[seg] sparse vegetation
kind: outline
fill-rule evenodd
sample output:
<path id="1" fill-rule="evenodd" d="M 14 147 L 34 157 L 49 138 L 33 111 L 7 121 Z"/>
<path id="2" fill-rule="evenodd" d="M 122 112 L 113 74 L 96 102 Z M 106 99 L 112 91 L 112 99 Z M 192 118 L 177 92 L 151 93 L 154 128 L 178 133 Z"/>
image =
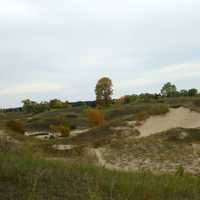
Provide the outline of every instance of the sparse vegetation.
<path id="1" fill-rule="evenodd" d="M 142 121 L 146 120 L 149 116 L 153 115 L 157 115 L 166 114 L 168 111 L 169 113 L 169 106 L 165 104 L 154 104 L 156 105 L 152 105 L 148 107 L 147 108 L 145 111 L 141 111 L 136 113 L 135 118 L 137 120 Z"/>
<path id="2" fill-rule="evenodd" d="M 50 127 L 49 128 L 51 132 L 56 133 L 60 133 L 62 137 L 68 137 L 70 134 L 70 128 L 68 126 L 60 124 L 61 125 L 50 125 Z"/>
<path id="3" fill-rule="evenodd" d="M 101 168 L 85 165 L 70 165 L 66 166 L 63 162 L 55 161 L 36 160 L 29 155 L 18 155 L 15 153 L 0 153 L 0 199 L 8 200 L 13 199 L 18 199 L 22 200 L 33 199 L 41 200 L 45 199 L 60 200 L 81 200 L 92 199 L 113 200 L 111 199 L 120 200 L 130 199 L 139 200 L 144 200 L 148 199 L 161 200 L 192 199 L 190 200 L 198 199 L 200 191 L 199 184 L 199 177 L 189 176 L 188 175 L 178 176 L 165 174 L 161 175 L 154 175 L 150 172 L 121 172 L 111 171 Z"/>
<path id="4" fill-rule="evenodd" d="M 151 108 L 149 110 L 149 114 L 152 115 L 158 115 L 165 114 L 169 112 L 169 106 L 165 104 L 158 104 L 151 106 Z"/>
<path id="5" fill-rule="evenodd" d="M 6 127 L 12 130 L 13 131 L 20 133 L 24 134 L 23 133 L 25 132 L 24 123 L 22 121 L 18 120 L 11 120 L 6 123 Z"/>

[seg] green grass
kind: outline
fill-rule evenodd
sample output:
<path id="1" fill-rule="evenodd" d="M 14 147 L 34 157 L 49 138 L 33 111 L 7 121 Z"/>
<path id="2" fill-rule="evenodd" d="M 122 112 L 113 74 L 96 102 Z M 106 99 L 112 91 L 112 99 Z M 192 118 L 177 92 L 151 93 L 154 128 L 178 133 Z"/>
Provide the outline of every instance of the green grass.
<path id="1" fill-rule="evenodd" d="M 70 165 L 66 166 L 65 163 L 56 161 L 35 160 L 31 156 L 26 154 L 6 153 L 0 153 L 0 199 L 7 200 L 19 199 L 20 200 L 42 200 L 46 199 L 57 200 L 105 200 L 151 200 L 164 200 L 166 199 L 171 200 L 176 199 L 185 200 L 192 200 L 199 199 L 200 187 L 200 177 L 186 176 L 187 175 L 181 177 L 167 174 L 159 175 L 154 175 L 149 172 L 122 172 L 112 171 L 88 165 Z"/>

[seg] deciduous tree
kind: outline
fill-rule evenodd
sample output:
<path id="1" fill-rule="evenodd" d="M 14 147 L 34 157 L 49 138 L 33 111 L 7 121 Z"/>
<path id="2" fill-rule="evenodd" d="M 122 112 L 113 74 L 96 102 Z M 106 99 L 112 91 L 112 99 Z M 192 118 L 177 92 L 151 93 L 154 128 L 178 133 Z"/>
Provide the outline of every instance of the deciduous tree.
<path id="1" fill-rule="evenodd" d="M 161 90 L 161 94 L 164 96 L 171 97 L 176 95 L 177 90 L 176 86 L 172 84 L 169 82 L 167 83 L 163 86 Z"/>
<path id="2" fill-rule="evenodd" d="M 95 90 L 96 96 L 96 100 L 98 105 L 109 105 L 111 101 L 112 98 L 111 97 L 113 93 L 112 85 L 113 87 L 111 79 L 107 78 L 108 77 L 104 77 L 102 78 L 97 82 Z"/>

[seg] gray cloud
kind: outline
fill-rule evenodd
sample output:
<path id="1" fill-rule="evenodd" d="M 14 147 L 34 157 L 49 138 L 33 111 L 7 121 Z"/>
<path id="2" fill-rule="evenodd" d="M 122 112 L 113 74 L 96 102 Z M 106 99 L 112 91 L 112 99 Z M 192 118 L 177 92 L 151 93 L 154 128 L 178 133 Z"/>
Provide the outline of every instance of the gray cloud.
<path id="1" fill-rule="evenodd" d="M 103 76 L 111 76 L 115 85 L 115 95 L 118 96 L 123 94 L 136 92 L 149 89 L 153 91 L 157 91 L 163 81 L 164 76 L 156 78 L 156 83 L 151 81 L 151 76 L 155 76 L 167 66 L 180 66 L 187 64 L 189 70 L 191 64 L 191 71 L 194 63 L 199 63 L 200 39 L 199 41 L 200 29 L 200 15 L 199 10 L 200 2 L 196 0 L 185 1 L 179 0 L 154 0 L 150 1 L 146 0 L 137 1 L 127 0 L 112 0 L 106 1 L 102 0 L 84 1 L 78 0 L 60 1 L 46 0 L 9 0 L 0 2 L 0 78 L 1 82 L 0 87 L 1 91 L 9 91 L 9 94 L 4 92 L 0 92 L 0 103 L 4 106 L 14 106 L 18 105 L 22 99 L 28 96 L 37 100 L 43 100 L 46 98 L 58 97 L 71 100 L 90 99 L 94 98 L 94 87 L 97 79 Z M 182 69 L 178 69 L 176 78 L 171 78 L 171 72 L 166 72 L 169 79 L 182 86 L 192 87 L 192 84 L 200 84 L 198 77 L 182 77 Z M 62 87 L 57 90 L 46 90 L 45 94 L 37 90 L 21 93 L 16 93 L 17 88 L 27 85 L 27 88 L 38 84 L 43 84 Z M 138 80 L 143 80 L 148 78 L 148 87 L 140 83 L 138 86 Z"/>

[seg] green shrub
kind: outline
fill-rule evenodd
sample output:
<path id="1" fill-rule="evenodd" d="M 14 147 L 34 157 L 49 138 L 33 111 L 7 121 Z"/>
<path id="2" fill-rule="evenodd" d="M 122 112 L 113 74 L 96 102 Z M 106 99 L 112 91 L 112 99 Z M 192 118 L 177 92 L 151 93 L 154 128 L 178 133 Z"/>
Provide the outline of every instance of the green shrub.
<path id="1" fill-rule="evenodd" d="M 13 131 L 20 133 L 24 133 L 25 131 L 24 125 L 23 122 L 22 122 L 18 120 L 11 120 L 6 123 L 6 127 L 12 130 Z"/>

